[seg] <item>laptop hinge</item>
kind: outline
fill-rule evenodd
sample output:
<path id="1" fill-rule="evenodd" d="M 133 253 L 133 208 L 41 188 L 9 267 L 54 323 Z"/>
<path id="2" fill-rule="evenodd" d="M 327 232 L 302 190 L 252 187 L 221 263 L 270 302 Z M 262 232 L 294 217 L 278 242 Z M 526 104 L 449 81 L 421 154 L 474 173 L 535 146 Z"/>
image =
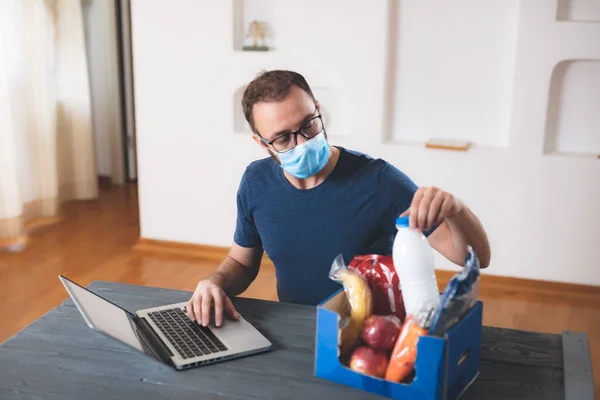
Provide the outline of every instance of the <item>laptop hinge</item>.
<path id="1" fill-rule="evenodd" d="M 169 365 L 173 365 L 172 357 L 174 356 L 170 350 L 164 343 L 160 337 L 156 334 L 148 323 L 144 318 L 138 317 L 134 319 L 136 325 L 140 332 L 148 342 L 149 347 L 156 353 L 156 356 Z"/>

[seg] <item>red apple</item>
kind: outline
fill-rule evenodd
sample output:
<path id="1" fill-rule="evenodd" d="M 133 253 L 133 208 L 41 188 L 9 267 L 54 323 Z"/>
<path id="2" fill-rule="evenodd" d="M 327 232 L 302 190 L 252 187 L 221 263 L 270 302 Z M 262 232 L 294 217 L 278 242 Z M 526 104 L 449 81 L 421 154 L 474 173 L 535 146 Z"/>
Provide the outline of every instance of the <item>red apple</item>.
<path id="1" fill-rule="evenodd" d="M 360 373 L 380 378 L 385 376 L 389 360 L 386 353 L 374 349 L 366 346 L 360 346 L 352 354 L 349 365 L 350 369 Z"/>
<path id="2" fill-rule="evenodd" d="M 367 345 L 377 350 L 386 351 L 392 350 L 395 344 L 402 327 L 400 319 L 394 315 L 389 315 L 385 316 L 381 315 L 372 315 L 366 320 L 363 328 L 362 337 Z"/>

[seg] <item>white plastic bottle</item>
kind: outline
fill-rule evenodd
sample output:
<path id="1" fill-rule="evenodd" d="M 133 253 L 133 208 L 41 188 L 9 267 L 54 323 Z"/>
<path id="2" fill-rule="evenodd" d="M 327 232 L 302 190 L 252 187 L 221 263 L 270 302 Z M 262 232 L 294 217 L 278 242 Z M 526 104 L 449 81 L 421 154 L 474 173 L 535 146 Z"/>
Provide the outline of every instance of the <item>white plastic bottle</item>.
<path id="1" fill-rule="evenodd" d="M 397 232 L 393 246 L 393 257 L 394 267 L 398 275 L 407 316 L 412 314 L 416 315 L 422 310 L 424 306 L 437 307 L 441 301 L 434 269 L 433 251 L 427 238 L 420 231 L 409 228 L 409 217 L 398 217 L 396 221 Z"/>

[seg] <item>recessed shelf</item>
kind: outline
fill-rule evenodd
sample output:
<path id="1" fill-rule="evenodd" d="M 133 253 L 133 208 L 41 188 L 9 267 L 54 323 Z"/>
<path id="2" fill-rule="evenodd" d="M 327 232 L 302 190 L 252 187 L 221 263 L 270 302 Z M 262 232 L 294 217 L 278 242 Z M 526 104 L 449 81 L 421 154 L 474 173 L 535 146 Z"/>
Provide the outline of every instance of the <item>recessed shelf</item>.
<path id="1" fill-rule="evenodd" d="M 272 24 L 275 19 L 274 14 L 276 4 L 275 0 L 233 0 L 233 28 L 234 50 L 246 51 L 256 53 L 261 53 L 274 50 L 274 29 Z M 258 21 L 265 35 L 255 40 L 253 37 L 249 36 L 252 21 Z M 245 47 L 253 47 L 258 46 L 256 51 L 246 49 Z"/>
<path id="2" fill-rule="evenodd" d="M 410 2 L 396 1 L 389 22 L 390 55 L 388 59 L 389 83 L 387 134 L 388 138 L 395 141 L 425 143 L 431 139 L 440 137 L 470 142 L 474 144 L 489 147 L 506 147 L 509 143 L 513 85 L 514 65 L 517 43 L 519 2 L 515 0 L 490 0 L 483 2 L 460 0 L 449 2 L 441 0 Z"/>
<path id="3" fill-rule="evenodd" d="M 569 155 L 578 154 L 590 157 L 600 153 L 600 60 L 567 60 L 557 64 L 553 72 L 550 84 L 544 148 L 545 153 L 550 154 Z"/>
<path id="4" fill-rule="evenodd" d="M 356 55 L 360 53 L 362 57 L 370 57 L 374 52 L 364 51 L 364 44 L 379 39 L 376 29 L 361 29 L 362 26 L 371 26 L 380 22 L 373 13 L 365 12 L 365 1 L 331 0 L 323 1 L 317 0 L 289 1 L 285 0 L 232 0 L 232 17 L 233 49 L 242 51 L 245 45 L 252 45 L 252 39 L 247 37 L 250 23 L 255 20 L 264 22 L 267 30 L 266 44 L 270 47 L 268 52 L 255 52 L 262 54 L 273 52 L 285 52 L 321 64 L 329 62 L 336 64 L 344 62 L 356 62 Z M 342 9 L 345 15 L 341 18 Z"/>
<path id="5" fill-rule="evenodd" d="M 600 0 L 558 0 L 557 5 L 557 21 L 594 22 L 600 22 Z"/>

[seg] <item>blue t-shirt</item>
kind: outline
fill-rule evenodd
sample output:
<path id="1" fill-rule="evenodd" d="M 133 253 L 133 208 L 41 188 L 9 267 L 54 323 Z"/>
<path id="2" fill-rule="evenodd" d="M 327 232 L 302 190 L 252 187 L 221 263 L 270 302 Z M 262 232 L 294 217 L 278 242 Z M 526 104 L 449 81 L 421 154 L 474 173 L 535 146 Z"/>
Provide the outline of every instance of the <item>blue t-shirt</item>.
<path id="1" fill-rule="evenodd" d="M 336 255 L 342 254 L 347 264 L 355 255 L 368 254 L 379 254 L 390 255 L 396 230 L 395 219 L 410 206 L 414 194 L 418 187 L 409 177 L 385 161 L 339 147 L 340 153 L 338 163 L 328 178 L 316 187 L 308 190 L 297 189 L 287 181 L 280 166 L 271 157 L 250 163 L 243 175 L 237 194 L 237 220 L 234 241 L 242 247 L 262 246 L 276 267 L 277 290 L 280 301 L 316 305 L 342 287 L 327 276 Z"/>

